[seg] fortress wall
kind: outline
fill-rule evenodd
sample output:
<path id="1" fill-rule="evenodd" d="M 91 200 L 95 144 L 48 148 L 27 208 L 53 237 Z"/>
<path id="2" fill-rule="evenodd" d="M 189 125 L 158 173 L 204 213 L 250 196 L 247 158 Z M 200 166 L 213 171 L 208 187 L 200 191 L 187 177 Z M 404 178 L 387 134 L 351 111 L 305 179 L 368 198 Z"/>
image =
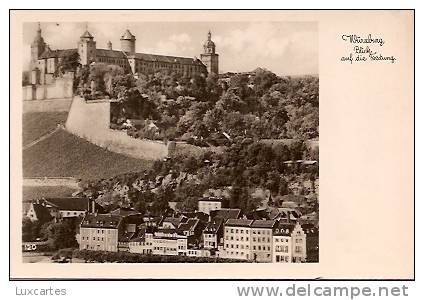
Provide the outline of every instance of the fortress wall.
<path id="1" fill-rule="evenodd" d="M 45 85 L 45 95 L 44 93 L 45 99 L 65 98 L 69 98 L 73 96 L 73 79 L 64 77 L 65 78 L 57 78 L 53 84 Z"/>
<path id="2" fill-rule="evenodd" d="M 38 85 L 31 85 L 22 87 L 22 96 L 24 101 L 29 100 L 38 100 L 55 99 L 72 98 L 73 94 L 73 78 L 68 76 L 69 77 L 57 78 L 50 84 Z"/>
<path id="3" fill-rule="evenodd" d="M 74 97 L 66 124 L 66 130 L 99 146 L 107 149 L 113 152 L 119 153 L 136 158 L 152 160 L 161 159 L 168 156 L 168 147 L 162 142 L 147 140 L 136 139 L 129 137 L 125 132 L 110 129 L 110 100 L 96 100 L 86 101 L 79 97 Z"/>
<path id="4" fill-rule="evenodd" d="M 43 100 L 33 100 L 23 101 L 23 113 L 34 112 L 65 112 L 69 111 L 72 100 L 72 98 L 69 98 L 65 99 Z"/>

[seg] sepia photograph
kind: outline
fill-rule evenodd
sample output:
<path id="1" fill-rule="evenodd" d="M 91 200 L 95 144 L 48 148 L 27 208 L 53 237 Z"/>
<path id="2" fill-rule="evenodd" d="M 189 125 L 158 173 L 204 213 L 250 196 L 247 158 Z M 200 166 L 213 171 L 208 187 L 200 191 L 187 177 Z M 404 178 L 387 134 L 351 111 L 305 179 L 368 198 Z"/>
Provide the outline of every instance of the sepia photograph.
<path id="1" fill-rule="evenodd" d="M 89 22 L 62 22 L 59 18 L 53 22 L 24 22 L 22 30 L 22 259 L 24 263 L 263 263 L 286 264 L 319 262 L 319 105 L 318 22 Z"/>
<path id="2" fill-rule="evenodd" d="M 10 219 L 9 232 L 10 276 L 11 280 L 134 281 L 329 280 L 411 280 L 415 278 L 414 109 L 414 11 L 408 10 L 81 10 L 15 10 L 10 12 Z M 179 285 L 163 292 L 174 294 Z M 110 287 L 110 296 L 122 290 Z"/>

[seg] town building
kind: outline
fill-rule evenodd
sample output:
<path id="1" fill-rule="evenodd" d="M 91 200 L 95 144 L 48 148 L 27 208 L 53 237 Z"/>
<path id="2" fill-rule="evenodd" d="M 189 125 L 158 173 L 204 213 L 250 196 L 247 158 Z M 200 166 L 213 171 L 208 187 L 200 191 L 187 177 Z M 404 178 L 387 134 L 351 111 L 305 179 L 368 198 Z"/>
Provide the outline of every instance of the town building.
<path id="1" fill-rule="evenodd" d="M 142 234 L 130 240 L 129 245 L 129 252 L 133 253 L 146 254 L 152 254 L 153 252 L 153 233 L 143 232 Z"/>
<path id="2" fill-rule="evenodd" d="M 251 247 L 250 256 L 254 261 L 259 262 L 272 262 L 272 252 L 273 232 L 276 227 L 278 222 L 274 220 L 255 220 L 251 225 Z"/>
<path id="3" fill-rule="evenodd" d="M 123 217 L 118 215 L 104 214 L 87 214 L 84 218 L 80 226 L 79 237 L 79 250 L 92 250 L 103 251 L 118 252 L 118 239 L 119 235 L 123 230 Z"/>
<path id="4" fill-rule="evenodd" d="M 206 227 L 203 231 L 203 244 L 204 248 L 209 249 L 217 249 L 219 244 L 223 242 L 222 240 L 223 234 L 223 223 L 224 223 L 223 219 L 217 218 L 216 218 L 207 223 Z"/>
<path id="5" fill-rule="evenodd" d="M 218 210 L 225 207 L 226 205 L 226 200 L 222 198 L 210 197 L 207 197 L 199 199 L 198 204 L 198 211 L 202 212 L 209 215 L 211 211 Z"/>
<path id="6" fill-rule="evenodd" d="M 289 263 L 293 262 L 298 263 L 306 261 L 306 235 L 303 230 L 299 223 L 294 224 L 280 223 L 277 227 L 274 232 L 273 238 L 273 242 L 272 263 Z"/>
<path id="7" fill-rule="evenodd" d="M 54 219 L 57 221 L 67 218 L 80 218 L 84 217 L 87 211 L 96 212 L 103 212 L 103 207 L 102 207 L 94 201 L 90 202 L 87 198 L 81 197 L 65 197 L 61 198 L 45 198 L 36 200 L 31 203 L 26 215 L 31 221 L 40 221 L 45 222 Z"/>
<path id="8" fill-rule="evenodd" d="M 206 41 L 203 46 L 204 50 L 200 59 L 196 58 L 171 56 L 142 53 L 136 53 L 136 37 L 127 29 L 120 38 L 120 49 L 114 49 L 112 43 L 109 41 L 104 49 L 98 47 L 93 35 L 87 30 L 81 35 L 79 40 L 76 44 L 76 48 L 67 49 L 51 50 L 42 37 L 42 31 L 39 23 L 35 38 L 31 45 L 31 61 L 30 66 L 32 84 L 45 84 L 52 83 L 57 72 L 64 57 L 70 56 L 78 54 L 81 66 L 86 66 L 95 63 L 100 63 L 119 66 L 126 71 L 135 75 L 144 74 L 149 74 L 163 71 L 167 71 L 180 74 L 186 77 L 192 77 L 196 75 L 206 75 L 212 73 L 218 74 L 219 68 L 219 61 L 215 44 L 211 39 L 211 32 L 209 31 Z"/>
<path id="9" fill-rule="evenodd" d="M 116 252 L 119 251 L 129 251 L 129 241 L 136 236 L 138 227 L 142 222 L 142 218 L 141 214 L 127 215 L 112 214 L 110 213 L 106 214 L 90 213 L 85 216 L 80 225 L 78 240 L 79 240 L 80 250 L 95 250 Z"/>
<path id="10" fill-rule="evenodd" d="M 173 229 L 159 229 L 154 234 L 152 238 L 152 255 L 185 255 L 188 247 L 188 238 L 183 234 L 177 230 Z"/>
<path id="11" fill-rule="evenodd" d="M 36 201 L 37 202 L 31 202 L 28 210 L 26 213 L 26 217 L 30 219 L 32 222 L 36 222 L 45 223 L 53 219 L 53 217 L 50 213 L 50 212 L 45 206 L 40 203 Z"/>
<path id="12" fill-rule="evenodd" d="M 225 224 L 224 229 L 224 245 L 225 257 L 228 258 L 244 260 L 252 260 L 251 251 L 251 226 L 254 221 L 253 220 L 239 219 L 228 219 Z"/>

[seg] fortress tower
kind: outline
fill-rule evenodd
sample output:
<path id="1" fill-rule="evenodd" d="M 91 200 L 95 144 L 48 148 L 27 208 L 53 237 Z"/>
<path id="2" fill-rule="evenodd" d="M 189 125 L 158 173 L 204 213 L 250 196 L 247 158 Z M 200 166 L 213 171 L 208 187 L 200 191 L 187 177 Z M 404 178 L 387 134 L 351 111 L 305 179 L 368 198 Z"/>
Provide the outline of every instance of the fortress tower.
<path id="1" fill-rule="evenodd" d="M 30 70 L 32 70 L 37 67 L 38 63 L 38 59 L 42 53 L 46 50 L 46 44 L 41 34 L 42 33 L 40 23 L 38 23 L 38 27 L 36 36 L 33 41 L 31 45 L 31 61 Z"/>
<path id="2" fill-rule="evenodd" d="M 80 40 L 78 43 L 78 52 L 80 59 L 81 66 L 82 65 L 89 65 L 90 63 L 95 61 L 96 57 L 96 42 L 94 41 L 94 37 L 92 36 L 88 30 L 86 30 L 80 38 Z"/>
<path id="3" fill-rule="evenodd" d="M 120 42 L 121 40 L 121 50 L 126 53 L 129 54 L 134 54 L 135 52 L 136 39 L 134 35 L 127 29 L 121 37 Z"/>
<path id="4" fill-rule="evenodd" d="M 201 60 L 206 67 L 209 74 L 214 73 L 214 74 L 218 74 L 219 70 L 219 63 L 218 54 L 215 53 L 216 48 L 215 44 L 211 39 L 211 31 L 209 31 L 207 37 L 207 39 L 203 46 L 204 48 L 204 52 L 201 56 Z"/>

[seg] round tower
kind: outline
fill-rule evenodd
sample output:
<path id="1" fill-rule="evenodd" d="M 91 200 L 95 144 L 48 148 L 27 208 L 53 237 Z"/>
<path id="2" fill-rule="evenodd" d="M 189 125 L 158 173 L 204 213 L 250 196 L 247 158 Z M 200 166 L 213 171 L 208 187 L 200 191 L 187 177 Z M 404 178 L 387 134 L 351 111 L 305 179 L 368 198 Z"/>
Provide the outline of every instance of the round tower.
<path id="1" fill-rule="evenodd" d="M 136 39 L 134 35 L 127 29 L 121 37 L 120 42 L 121 40 L 121 50 L 129 54 L 134 54 L 135 52 L 135 47 Z"/>

